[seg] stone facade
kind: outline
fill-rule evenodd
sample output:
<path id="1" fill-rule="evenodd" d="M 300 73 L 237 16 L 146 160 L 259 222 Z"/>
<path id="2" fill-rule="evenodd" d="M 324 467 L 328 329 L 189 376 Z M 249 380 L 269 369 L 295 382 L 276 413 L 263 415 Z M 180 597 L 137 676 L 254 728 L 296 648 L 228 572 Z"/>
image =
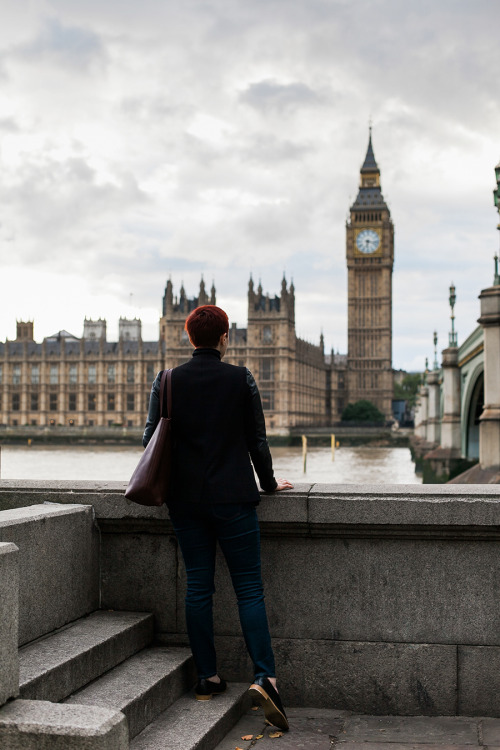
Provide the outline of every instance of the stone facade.
<path id="1" fill-rule="evenodd" d="M 268 427 L 272 430 L 278 431 L 301 425 L 325 425 L 331 422 L 329 391 L 330 387 L 330 363 L 325 359 L 323 340 L 317 345 L 304 341 L 295 335 L 295 292 L 293 282 L 289 286 L 283 277 L 280 296 L 264 295 L 261 284 L 255 289 L 254 282 L 250 278 L 248 289 L 248 328 L 238 328 L 234 322 L 229 333 L 230 344 L 225 360 L 232 364 L 249 367 L 258 382 Z M 184 328 L 185 320 L 189 313 L 199 305 L 216 303 L 216 294 L 213 285 L 209 299 L 202 279 L 198 297 L 188 299 L 182 286 L 178 297 L 174 297 L 173 285 L 170 279 L 166 285 L 160 329 L 166 353 L 165 366 L 173 367 L 183 363 L 191 357 L 192 348 Z"/>
<path id="2" fill-rule="evenodd" d="M 64 330 L 37 343 L 33 340 L 33 324 L 17 323 L 17 340 L 0 343 L 0 424 L 44 426 L 56 425 L 95 426 L 109 426 L 117 424 L 127 426 L 140 426 L 144 424 L 151 382 L 163 363 L 163 351 L 161 342 L 142 342 L 140 320 L 130 321 L 121 318 L 119 326 L 119 342 L 106 341 L 106 321 L 84 321 L 84 336 L 79 339 Z"/>

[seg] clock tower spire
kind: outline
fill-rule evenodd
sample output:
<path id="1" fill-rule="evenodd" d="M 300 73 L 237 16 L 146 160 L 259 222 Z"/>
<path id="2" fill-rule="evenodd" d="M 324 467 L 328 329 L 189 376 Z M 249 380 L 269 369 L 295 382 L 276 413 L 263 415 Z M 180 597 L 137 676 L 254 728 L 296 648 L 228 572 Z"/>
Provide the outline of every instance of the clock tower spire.
<path id="1" fill-rule="evenodd" d="M 393 377 L 392 370 L 392 274 L 394 255 L 394 229 L 389 209 L 383 197 L 380 182 L 380 170 L 375 159 L 370 126 L 368 146 L 364 162 L 360 170 L 360 183 L 358 195 L 350 210 L 350 214 L 346 227 L 346 254 L 348 273 L 348 398 L 351 403 L 364 399 L 371 401 L 390 419 L 392 412 Z"/>

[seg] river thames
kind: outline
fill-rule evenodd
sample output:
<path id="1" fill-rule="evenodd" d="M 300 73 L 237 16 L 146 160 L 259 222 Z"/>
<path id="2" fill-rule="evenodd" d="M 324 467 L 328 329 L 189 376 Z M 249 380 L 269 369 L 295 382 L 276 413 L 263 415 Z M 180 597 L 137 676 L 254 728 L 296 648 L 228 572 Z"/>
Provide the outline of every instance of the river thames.
<path id="1" fill-rule="evenodd" d="M 399 447 L 345 446 L 336 449 L 333 462 L 330 448 L 314 447 L 309 449 L 305 474 L 303 470 L 302 448 L 272 447 L 275 475 L 286 478 L 293 482 L 355 484 L 421 484 L 421 478 L 417 476 L 408 448 Z M 142 452 L 141 448 L 108 446 L 68 447 L 40 446 L 2 446 L 0 476 L 4 479 L 92 480 L 116 480 L 127 481 L 135 467 Z"/>

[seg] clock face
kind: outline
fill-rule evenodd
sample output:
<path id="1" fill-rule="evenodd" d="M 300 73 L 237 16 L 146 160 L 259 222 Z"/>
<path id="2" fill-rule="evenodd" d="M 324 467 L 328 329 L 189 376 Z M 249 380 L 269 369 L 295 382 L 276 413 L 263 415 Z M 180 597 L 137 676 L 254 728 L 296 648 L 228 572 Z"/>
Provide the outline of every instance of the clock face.
<path id="1" fill-rule="evenodd" d="M 356 244 L 359 251 L 365 254 L 372 254 L 378 249 L 380 242 L 380 238 L 377 232 L 371 229 L 367 229 L 362 231 L 357 235 Z"/>

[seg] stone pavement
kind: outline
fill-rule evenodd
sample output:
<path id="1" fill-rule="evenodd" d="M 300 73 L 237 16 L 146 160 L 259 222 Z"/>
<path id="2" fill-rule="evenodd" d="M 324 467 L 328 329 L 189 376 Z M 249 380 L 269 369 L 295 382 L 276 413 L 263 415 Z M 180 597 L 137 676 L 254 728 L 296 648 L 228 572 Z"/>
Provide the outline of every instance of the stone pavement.
<path id="1" fill-rule="evenodd" d="M 490 750 L 500 750 L 500 719 L 461 716 L 431 717 L 419 716 L 409 717 L 353 715 L 348 712 L 328 709 L 292 708 L 287 711 L 291 730 L 278 737 L 270 736 L 279 730 L 266 726 L 262 708 L 249 710 L 219 745 L 216 750 L 321 750 L 419 750 L 471 750 L 475 747 L 486 747 Z M 243 741 L 242 737 L 252 735 L 252 739 Z"/>

